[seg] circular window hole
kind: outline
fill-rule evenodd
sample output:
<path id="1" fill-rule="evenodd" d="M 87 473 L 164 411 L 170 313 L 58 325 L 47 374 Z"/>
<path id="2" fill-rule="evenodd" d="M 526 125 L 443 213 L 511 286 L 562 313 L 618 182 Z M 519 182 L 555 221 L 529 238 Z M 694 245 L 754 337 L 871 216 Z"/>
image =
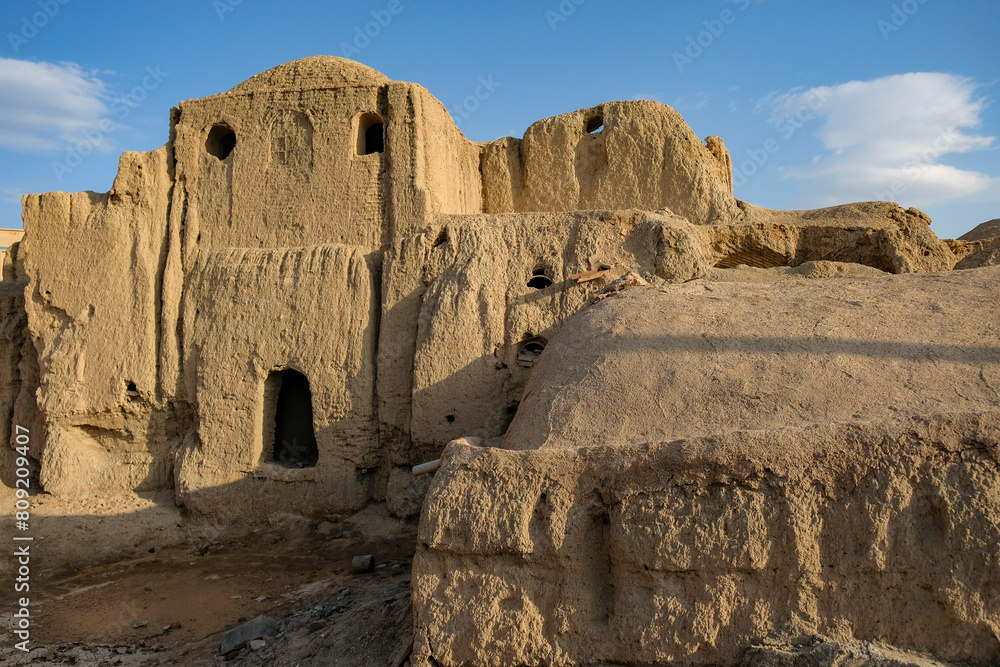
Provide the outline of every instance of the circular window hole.
<path id="1" fill-rule="evenodd" d="M 528 281 L 527 286 L 534 289 L 543 289 L 552 285 L 553 281 L 545 273 L 545 269 L 535 269 L 532 274 L 532 278 Z"/>
<path id="2" fill-rule="evenodd" d="M 232 152 L 236 144 L 236 134 L 231 128 L 224 124 L 217 124 L 212 127 L 209 132 L 205 143 L 206 151 L 220 160 L 225 160 Z"/>
<path id="3" fill-rule="evenodd" d="M 589 119 L 586 123 L 585 128 L 587 133 L 592 134 L 600 133 L 604 128 L 604 123 L 603 116 L 599 115 Z"/>

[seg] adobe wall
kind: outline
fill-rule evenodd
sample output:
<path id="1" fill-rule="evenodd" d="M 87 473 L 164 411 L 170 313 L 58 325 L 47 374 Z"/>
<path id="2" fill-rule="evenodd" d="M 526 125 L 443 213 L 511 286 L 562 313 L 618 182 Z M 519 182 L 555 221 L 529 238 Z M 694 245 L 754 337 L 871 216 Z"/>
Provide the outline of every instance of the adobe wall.
<path id="1" fill-rule="evenodd" d="M 26 281 L 16 279 L 15 275 L 9 275 L 7 279 L 0 283 L 0 408 L 3 412 L 0 428 L 0 437 L 2 442 L 11 442 L 15 423 L 15 404 L 22 385 L 21 358 L 27 352 L 30 357 L 33 351 L 27 334 L 27 318 L 24 306 L 24 292 Z M 0 452 L 0 482 L 12 487 L 14 486 L 14 464 L 15 453 L 11 448 L 3 447 Z M 34 424 L 29 422 L 20 424 L 30 430 Z M 16 245 L 8 256 L 16 256 Z M 10 261 L 4 269 L 13 269 Z"/>
<path id="2" fill-rule="evenodd" d="M 508 138 L 483 146 L 483 171 L 484 209 L 487 213 L 619 209 L 657 210 L 666 208 L 696 224 L 730 222 L 740 214 L 732 194 L 731 167 L 728 152 L 719 137 L 710 137 L 706 147 L 674 109 L 652 101 L 612 102 L 536 122 L 526 130 L 523 139 Z"/>
<path id="3" fill-rule="evenodd" d="M 813 279 L 787 277 L 779 284 L 698 280 L 676 285 L 638 287 L 611 296 L 567 320 L 534 367 L 516 417 L 501 444 L 463 438 L 449 443 L 424 505 L 414 565 L 415 665 L 616 664 L 738 665 L 749 644 L 819 635 L 844 645 L 861 639 L 957 663 L 992 665 L 1000 658 L 1000 591 L 994 563 L 1000 547 L 1000 317 L 988 304 L 1000 283 L 1000 267 L 937 274 Z"/>
<path id="4" fill-rule="evenodd" d="M 300 86 L 291 78 L 265 82 L 251 80 L 222 95 L 182 102 L 175 116 L 172 142 L 177 163 L 177 177 L 187 193 L 186 244 L 188 251 L 238 247 L 269 248 L 334 243 L 372 248 L 380 246 L 383 211 L 382 153 L 356 154 L 356 126 L 363 112 L 385 113 L 384 103 L 380 103 L 380 89 L 388 80 L 373 73 L 370 80 L 357 81 L 333 91 Z M 233 149 L 223 158 L 226 147 L 209 147 L 210 137 L 214 127 L 232 131 Z"/>
<path id="5" fill-rule="evenodd" d="M 930 230 L 922 214 L 879 203 L 802 212 L 760 210 L 733 198 L 728 152 L 718 137 L 700 141 L 675 111 L 654 102 L 614 102 L 537 122 L 523 136 L 479 145 L 464 138 L 441 103 L 419 85 L 391 81 L 368 67 L 338 58 L 316 56 L 276 67 L 216 96 L 183 102 L 171 113 L 169 142 L 156 152 L 124 154 L 110 193 L 50 193 L 25 197 L 23 252 L 27 333 L 15 414 L 45 424 L 39 454 L 42 483 L 50 493 L 174 489 L 180 501 L 198 512 L 264 517 L 279 502 L 300 512 L 337 512 L 388 496 L 393 511 L 406 516 L 419 512 L 421 492 L 407 468 L 437 456 L 450 439 L 465 435 L 500 437 L 513 416 L 538 348 L 526 353 L 524 343 L 544 344 L 597 291 L 633 267 L 658 281 L 676 282 L 704 276 L 716 266 L 792 267 L 811 260 L 854 262 L 890 272 L 948 270 L 957 258 Z M 279 470 L 270 459 L 268 377 L 289 370 L 304 373 L 312 390 L 313 424 L 320 455 L 315 467 Z M 366 126 L 383 120 L 380 152 L 366 145 Z M 577 286 L 570 274 L 610 266 L 601 279 Z M 527 286 L 537 271 L 554 284 L 538 289 Z"/>
<path id="6" fill-rule="evenodd" d="M 161 489 L 172 486 L 170 450 L 175 447 L 165 425 L 171 411 L 162 402 L 157 368 L 160 331 L 160 282 L 165 254 L 164 242 L 171 182 L 166 148 L 151 153 L 124 153 L 116 182 L 109 193 L 50 193 L 24 196 L 25 239 L 21 243 L 25 271 L 30 280 L 25 293 L 28 333 L 37 354 L 39 385 L 30 388 L 45 425 L 44 438 L 39 438 L 42 484 L 52 493 L 86 490 Z"/>
<path id="7" fill-rule="evenodd" d="M 184 314 L 186 388 L 195 422 L 177 465 L 177 498 L 193 510 L 226 515 L 235 491 L 261 515 L 276 511 L 310 514 L 317 508 L 359 509 L 378 490 L 375 481 L 381 460 L 374 412 L 374 361 L 378 322 L 377 263 L 359 247 L 325 245 L 302 248 L 268 250 L 240 249 L 203 253 L 190 274 Z M 292 368 L 308 377 L 318 460 L 313 468 L 284 468 L 265 447 L 265 383 L 272 372 Z"/>

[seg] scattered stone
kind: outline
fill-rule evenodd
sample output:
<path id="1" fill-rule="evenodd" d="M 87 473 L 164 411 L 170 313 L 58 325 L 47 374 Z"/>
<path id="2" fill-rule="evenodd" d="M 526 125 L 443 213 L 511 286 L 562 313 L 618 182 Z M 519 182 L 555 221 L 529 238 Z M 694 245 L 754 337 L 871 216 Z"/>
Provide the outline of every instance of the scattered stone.
<path id="1" fill-rule="evenodd" d="M 770 638 L 745 650 L 738 667 L 824 667 L 858 665 L 869 667 L 947 667 L 947 664 L 926 655 L 897 649 L 887 645 L 857 640 L 840 643 L 815 635 L 791 640 Z"/>
<path id="2" fill-rule="evenodd" d="M 374 557 L 371 555 L 363 555 L 361 556 L 357 556 L 353 558 L 351 566 L 351 571 L 355 573 L 365 573 L 371 571 L 374 565 Z"/>
<path id="3" fill-rule="evenodd" d="M 243 647 L 253 640 L 272 637 L 278 634 L 276 621 L 268 616 L 261 615 L 227 632 L 223 636 L 219 652 L 224 655 Z"/>
<path id="4" fill-rule="evenodd" d="M 835 642 L 826 642 L 817 645 L 793 650 L 781 650 L 776 648 L 759 646 L 750 647 L 746 652 L 739 667 L 832 667 L 840 652 L 840 646 Z"/>
<path id="5" fill-rule="evenodd" d="M 388 484 L 387 507 L 394 516 L 405 518 L 415 517 L 419 515 L 424 498 L 433 480 L 433 475 L 425 475 L 415 476 L 411 467 L 394 467 L 390 472 Z"/>
<path id="6" fill-rule="evenodd" d="M 249 642 L 249 646 L 252 651 L 257 651 L 265 647 L 267 643 L 264 639 L 256 639 Z"/>
<path id="7" fill-rule="evenodd" d="M 328 536 L 331 535 L 336 525 L 328 521 L 323 521 L 318 525 L 317 529 L 317 533 L 324 536 Z"/>
<path id="8" fill-rule="evenodd" d="M 138 620 L 138 621 L 133 622 L 132 627 L 137 629 L 140 628 L 144 627 L 147 625 L 147 621 L 143 620 Z"/>

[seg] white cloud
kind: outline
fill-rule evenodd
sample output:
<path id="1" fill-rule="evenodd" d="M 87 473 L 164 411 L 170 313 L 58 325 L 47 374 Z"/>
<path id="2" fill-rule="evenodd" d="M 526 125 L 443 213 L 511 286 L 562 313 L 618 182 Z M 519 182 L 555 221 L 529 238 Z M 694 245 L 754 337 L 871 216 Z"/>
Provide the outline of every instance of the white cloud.
<path id="1" fill-rule="evenodd" d="M 77 143 L 98 135 L 93 132 L 109 115 L 108 103 L 110 99 L 107 86 L 94 72 L 87 72 L 74 63 L 59 63 L 37 62 L 0 58 L 0 147 L 25 152 L 54 151 Z M 111 147 L 102 139 L 89 141 L 93 148 L 106 150 Z"/>
<path id="2" fill-rule="evenodd" d="M 986 102 L 976 96 L 977 85 L 970 79 L 943 73 L 911 73 L 881 78 L 770 95 L 758 104 L 758 109 L 771 109 L 771 121 L 788 132 L 802 126 L 801 121 L 814 117 L 825 121 L 815 134 L 829 152 L 816 156 L 810 164 L 783 169 L 784 177 L 809 181 L 814 195 L 824 204 L 877 199 L 888 199 L 918 206 L 963 197 L 996 186 L 1000 180 L 982 173 L 963 170 L 941 163 L 945 155 L 991 149 L 995 138 L 976 134 Z"/>

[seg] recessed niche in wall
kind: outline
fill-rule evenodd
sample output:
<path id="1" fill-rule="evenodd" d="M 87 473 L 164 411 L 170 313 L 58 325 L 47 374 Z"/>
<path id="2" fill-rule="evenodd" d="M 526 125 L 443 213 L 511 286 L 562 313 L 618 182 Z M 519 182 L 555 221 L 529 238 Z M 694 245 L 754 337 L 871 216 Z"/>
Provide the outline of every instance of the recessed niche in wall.
<path id="1" fill-rule="evenodd" d="M 313 165 L 313 136 L 314 132 L 311 120 L 306 114 L 300 111 L 285 110 L 276 115 L 273 120 L 270 128 L 271 140 L 271 166 L 278 168 L 284 168 L 291 171 L 300 171 L 312 169 Z"/>
<path id="2" fill-rule="evenodd" d="M 533 270 L 531 279 L 528 281 L 527 286 L 534 289 L 543 289 L 552 285 L 554 283 L 546 273 L 546 269 L 541 268 Z"/>
<path id="3" fill-rule="evenodd" d="M 730 252 L 716 263 L 715 268 L 725 269 L 743 265 L 758 268 L 770 268 L 788 266 L 792 258 L 770 248 L 764 247 L 748 247 Z"/>
<path id="4" fill-rule="evenodd" d="M 314 429 L 310 386 L 307 377 L 293 368 L 272 372 L 265 381 L 264 398 L 263 450 L 265 454 L 265 460 L 290 468 L 314 467 L 318 460 L 318 451 Z"/>
<path id="5" fill-rule="evenodd" d="M 230 127 L 224 124 L 216 124 L 210 130 L 206 139 L 205 147 L 207 152 L 220 160 L 225 160 L 232 152 L 236 144 L 236 134 Z"/>
<path id="6" fill-rule="evenodd" d="M 358 120 L 357 155 L 367 155 L 375 153 L 382 153 L 384 150 L 384 126 L 382 118 L 377 113 L 363 113 Z"/>

